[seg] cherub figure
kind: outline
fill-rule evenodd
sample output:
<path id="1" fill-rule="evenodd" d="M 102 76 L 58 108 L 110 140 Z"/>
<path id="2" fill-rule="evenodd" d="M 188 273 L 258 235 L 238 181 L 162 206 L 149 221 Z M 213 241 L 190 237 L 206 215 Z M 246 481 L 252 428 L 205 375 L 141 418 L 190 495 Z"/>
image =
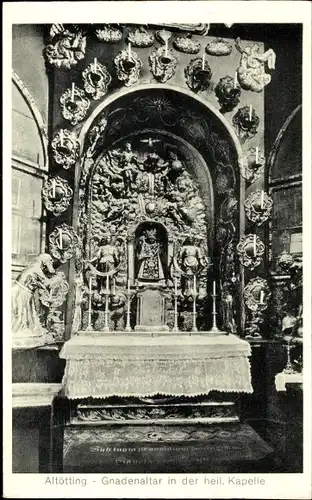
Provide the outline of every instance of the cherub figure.
<path id="1" fill-rule="evenodd" d="M 275 69 L 276 53 L 271 49 L 261 54 L 259 44 L 255 43 L 252 46 L 244 47 L 241 42 L 240 38 L 237 38 L 235 43 L 237 49 L 241 54 L 240 65 L 237 72 L 239 82 L 242 88 L 246 90 L 250 90 L 256 92 L 261 92 L 266 85 L 270 83 L 272 77 L 264 71 L 266 61 L 269 69 Z"/>
<path id="2" fill-rule="evenodd" d="M 73 66 L 77 64 L 78 61 L 84 58 L 86 46 L 86 38 L 80 31 L 74 32 L 70 31 L 63 26 L 63 24 L 53 24 L 50 31 L 51 42 L 46 48 L 45 53 L 49 63 L 57 67 L 64 67 L 69 69 Z"/>

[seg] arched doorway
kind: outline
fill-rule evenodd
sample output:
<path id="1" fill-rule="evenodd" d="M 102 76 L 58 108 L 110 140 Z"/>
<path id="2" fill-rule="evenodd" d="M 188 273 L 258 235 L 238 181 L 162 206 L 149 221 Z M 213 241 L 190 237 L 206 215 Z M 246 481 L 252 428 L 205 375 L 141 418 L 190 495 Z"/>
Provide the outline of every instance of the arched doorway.
<path id="1" fill-rule="evenodd" d="M 244 216 L 240 201 L 244 185 L 239 173 L 238 160 L 241 154 L 239 141 L 224 117 L 209 104 L 187 91 L 162 85 L 144 85 L 111 96 L 95 110 L 81 131 L 81 160 L 76 167 L 76 197 L 73 214 L 73 225 L 81 237 L 83 249 L 81 259 L 76 259 L 75 272 L 76 276 L 83 271 L 83 262 L 93 256 L 101 232 L 109 230 L 117 233 L 118 238 L 125 241 L 128 226 L 138 222 L 137 217 L 153 217 L 168 226 L 172 222 L 171 230 L 177 240 L 182 241 L 189 232 L 201 241 L 203 252 L 209 255 L 212 264 L 202 285 L 209 295 L 212 280 L 217 280 L 221 304 L 223 291 L 240 276 L 239 291 L 243 289 L 243 271 L 234 257 L 234 249 L 244 230 Z M 190 191 L 202 206 L 191 222 L 187 221 L 192 211 L 190 205 L 178 211 L 179 197 L 171 201 L 164 184 L 159 188 L 168 174 L 168 164 L 174 162 L 183 164 L 184 184 L 180 178 L 176 190 L 186 189 L 185 184 L 191 186 Z M 132 206 L 131 217 L 125 220 L 123 230 L 105 226 L 110 219 L 119 224 L 127 210 L 123 203 L 124 197 L 133 198 L 133 186 L 137 180 L 132 177 L 130 164 L 126 166 L 126 154 L 145 166 L 139 176 L 140 188 L 135 187 L 136 205 Z M 154 196 L 155 182 L 172 209 L 171 218 L 158 211 L 149 196 Z M 241 324 L 243 316 L 242 303 L 238 294 L 236 309 L 237 325 Z M 152 162 L 149 171 L 147 167 L 147 158 Z M 145 193 L 146 199 L 142 200 L 141 193 Z M 119 169 L 118 160 L 123 165 Z M 103 205 L 96 209 L 94 205 Z M 201 226 L 196 225 L 201 220 Z"/>

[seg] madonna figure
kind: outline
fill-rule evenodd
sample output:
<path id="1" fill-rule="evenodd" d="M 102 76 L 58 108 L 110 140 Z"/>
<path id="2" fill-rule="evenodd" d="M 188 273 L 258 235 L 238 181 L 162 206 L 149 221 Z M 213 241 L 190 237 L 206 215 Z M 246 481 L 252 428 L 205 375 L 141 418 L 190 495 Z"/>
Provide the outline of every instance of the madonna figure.
<path id="1" fill-rule="evenodd" d="M 161 260 L 161 245 L 157 235 L 156 229 L 146 229 L 140 237 L 138 243 L 139 247 L 138 260 L 140 264 L 139 266 L 138 277 L 140 279 L 148 281 L 157 281 L 162 280 L 165 278 L 163 266 Z"/>

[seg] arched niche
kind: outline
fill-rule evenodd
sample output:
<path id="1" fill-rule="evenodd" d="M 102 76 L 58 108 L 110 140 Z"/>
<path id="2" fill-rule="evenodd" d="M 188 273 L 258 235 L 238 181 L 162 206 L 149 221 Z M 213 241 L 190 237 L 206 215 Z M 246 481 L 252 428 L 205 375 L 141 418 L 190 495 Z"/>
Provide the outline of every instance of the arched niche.
<path id="1" fill-rule="evenodd" d="M 244 232 L 244 219 L 243 204 L 239 203 L 244 192 L 244 184 L 240 174 L 238 161 L 242 153 L 239 141 L 233 130 L 225 118 L 208 102 L 186 90 L 164 85 L 143 85 L 133 88 L 117 92 L 102 102 L 85 123 L 80 132 L 81 156 L 76 166 L 75 179 L 75 200 L 73 214 L 73 225 L 84 241 L 85 236 L 81 232 L 81 222 L 89 217 L 88 210 L 82 208 L 83 204 L 90 201 L 90 190 L 93 176 L 97 166 L 107 151 L 118 146 L 125 140 L 150 133 L 157 134 L 179 144 L 179 151 L 194 158 L 195 162 L 190 161 L 192 174 L 201 191 L 210 220 L 209 235 L 209 247 L 214 265 L 214 276 L 221 285 L 241 270 L 241 280 L 240 291 L 243 287 L 243 271 L 236 259 L 233 265 L 233 249 Z M 81 258 L 73 270 L 73 274 L 81 269 Z M 237 207 L 233 213 L 224 215 L 233 206 Z M 98 141 L 90 154 L 95 136 Z M 236 203 L 230 203 L 233 197 Z M 231 255 L 227 255 L 227 246 Z M 240 299 L 240 311 L 243 304 Z"/>

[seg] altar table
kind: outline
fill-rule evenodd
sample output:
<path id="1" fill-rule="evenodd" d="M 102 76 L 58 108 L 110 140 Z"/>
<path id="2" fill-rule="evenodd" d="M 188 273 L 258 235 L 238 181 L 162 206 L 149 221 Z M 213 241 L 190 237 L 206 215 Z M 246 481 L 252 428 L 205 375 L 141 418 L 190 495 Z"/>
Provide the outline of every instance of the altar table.
<path id="1" fill-rule="evenodd" d="M 202 335 L 167 335 L 152 337 L 129 335 L 116 335 L 102 336 L 87 334 L 83 336 L 75 336 L 65 343 L 59 356 L 67 361 L 63 381 L 63 394 L 70 399 L 87 398 L 104 398 L 113 396 L 126 397 L 150 397 L 159 394 L 170 396 L 196 396 L 207 394 L 211 391 L 252 393 L 249 357 L 252 351 L 248 342 L 233 335 L 225 335 L 213 337 Z"/>

